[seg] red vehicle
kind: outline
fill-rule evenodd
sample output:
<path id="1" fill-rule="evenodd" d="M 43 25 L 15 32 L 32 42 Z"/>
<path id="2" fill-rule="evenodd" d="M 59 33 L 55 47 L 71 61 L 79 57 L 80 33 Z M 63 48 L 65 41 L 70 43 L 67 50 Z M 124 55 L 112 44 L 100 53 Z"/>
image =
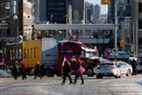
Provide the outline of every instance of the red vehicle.
<path id="1" fill-rule="evenodd" d="M 5 64 L 5 60 L 3 54 L 2 50 L 1 52 L 0 50 L 0 68 L 4 66 Z"/>
<path id="2" fill-rule="evenodd" d="M 61 75 L 62 68 L 62 64 L 65 57 L 67 58 L 65 59 L 68 59 L 73 58 L 73 57 L 78 59 L 83 63 L 84 63 L 85 68 L 87 69 L 87 65 L 89 65 L 85 63 L 89 63 L 87 61 L 90 57 L 90 60 L 93 56 L 92 53 L 96 54 L 95 49 L 94 52 L 92 48 L 90 52 L 89 48 L 87 48 L 87 46 L 82 43 L 78 41 L 62 41 L 60 42 L 59 42 L 57 50 L 57 63 L 56 67 L 57 75 Z M 91 56 L 89 55 L 90 53 L 91 55 Z M 99 57 L 94 57 L 97 58 Z"/>

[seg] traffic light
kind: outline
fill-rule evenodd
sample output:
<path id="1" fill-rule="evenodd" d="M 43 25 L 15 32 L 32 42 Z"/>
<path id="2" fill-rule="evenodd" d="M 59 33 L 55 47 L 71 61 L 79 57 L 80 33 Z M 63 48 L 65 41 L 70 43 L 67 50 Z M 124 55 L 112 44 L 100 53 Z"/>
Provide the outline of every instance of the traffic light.
<path id="1" fill-rule="evenodd" d="M 120 48 L 125 48 L 125 40 L 121 39 L 123 40 L 120 40 Z"/>
<path id="2" fill-rule="evenodd" d="M 111 4 L 111 0 L 101 0 L 101 3 L 102 5 L 106 5 Z"/>
<path id="3" fill-rule="evenodd" d="M 119 41 L 120 45 L 120 48 L 125 48 L 125 32 L 121 32 L 120 37 L 120 43 Z"/>

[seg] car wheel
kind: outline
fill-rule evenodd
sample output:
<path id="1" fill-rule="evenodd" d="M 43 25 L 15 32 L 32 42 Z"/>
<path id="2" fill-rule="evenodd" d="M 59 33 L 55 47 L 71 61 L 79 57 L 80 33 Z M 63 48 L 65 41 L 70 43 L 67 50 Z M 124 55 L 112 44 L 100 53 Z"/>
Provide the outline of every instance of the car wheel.
<path id="1" fill-rule="evenodd" d="M 113 76 L 117 79 L 118 78 L 121 78 L 121 76 Z"/>
<path id="2" fill-rule="evenodd" d="M 127 76 L 131 76 L 132 74 L 131 70 L 129 69 L 128 68 L 127 75 Z"/>
<path id="3" fill-rule="evenodd" d="M 104 77 L 101 75 L 96 75 L 97 80 L 98 79 L 102 79 Z"/>
<path id="4" fill-rule="evenodd" d="M 91 69 L 88 69 L 87 72 L 87 76 L 89 77 L 93 77 L 94 73 Z"/>

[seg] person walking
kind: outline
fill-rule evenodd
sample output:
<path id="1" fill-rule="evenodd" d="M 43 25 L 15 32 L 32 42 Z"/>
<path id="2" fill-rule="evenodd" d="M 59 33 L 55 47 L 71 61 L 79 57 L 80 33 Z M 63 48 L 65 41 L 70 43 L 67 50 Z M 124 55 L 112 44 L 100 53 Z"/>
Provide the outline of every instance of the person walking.
<path id="1" fill-rule="evenodd" d="M 34 68 L 34 79 L 37 79 L 35 78 L 40 77 L 40 65 L 37 61 L 37 63 Z"/>
<path id="2" fill-rule="evenodd" d="M 83 64 L 80 64 L 78 61 L 76 64 L 75 71 L 75 75 L 74 84 L 76 84 L 78 78 L 80 77 L 81 79 L 81 84 L 84 84 L 83 73 L 85 72 L 85 68 L 81 65 Z"/>
<path id="3" fill-rule="evenodd" d="M 136 75 L 137 73 L 136 67 L 137 63 L 134 59 L 131 64 L 132 66 L 133 71 L 132 75 Z"/>
<path id="4" fill-rule="evenodd" d="M 20 72 L 23 80 L 26 79 L 27 79 L 26 72 L 26 68 L 25 63 L 22 62 L 24 61 L 21 61 L 20 66 Z"/>
<path id="5" fill-rule="evenodd" d="M 18 71 L 15 63 L 13 63 L 12 65 L 11 72 L 12 70 L 12 75 L 16 81 L 18 77 Z"/>
<path id="6" fill-rule="evenodd" d="M 71 62 L 70 64 L 69 60 L 65 60 L 67 61 L 64 61 L 62 66 L 63 68 L 62 75 L 63 73 L 63 78 L 62 85 L 64 85 L 67 77 L 69 78 L 70 85 L 71 84 L 72 84 L 71 71 Z"/>

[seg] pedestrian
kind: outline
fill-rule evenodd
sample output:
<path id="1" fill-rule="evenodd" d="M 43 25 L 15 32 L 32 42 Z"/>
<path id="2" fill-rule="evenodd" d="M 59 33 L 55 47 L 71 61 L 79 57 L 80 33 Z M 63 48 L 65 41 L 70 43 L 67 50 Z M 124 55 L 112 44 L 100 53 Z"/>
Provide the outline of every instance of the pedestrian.
<path id="1" fill-rule="evenodd" d="M 78 61 L 76 64 L 75 71 L 75 75 L 74 84 L 76 84 L 78 78 L 80 77 L 81 79 L 81 84 L 84 84 L 83 73 L 84 75 L 85 69 L 82 65 L 84 64 L 80 64 Z"/>
<path id="2" fill-rule="evenodd" d="M 133 60 L 131 63 L 133 71 L 132 75 L 136 75 L 137 73 L 136 66 L 137 64 L 136 60 Z"/>
<path id="3" fill-rule="evenodd" d="M 72 84 L 71 71 L 71 64 L 69 60 L 65 60 L 67 61 L 64 61 L 62 65 L 63 69 L 62 74 L 63 74 L 63 78 L 62 85 L 64 85 L 67 77 L 68 77 L 70 84 Z"/>
<path id="4" fill-rule="evenodd" d="M 27 79 L 26 72 L 27 74 L 26 69 L 25 63 L 22 62 L 24 61 L 21 61 L 20 66 L 20 73 L 22 77 L 23 80 Z"/>
<path id="5" fill-rule="evenodd" d="M 39 76 L 40 78 L 44 77 L 46 71 L 44 67 L 44 64 L 41 64 L 39 70 Z"/>
<path id="6" fill-rule="evenodd" d="M 13 76 L 16 81 L 18 77 L 18 71 L 15 63 L 13 63 L 11 68 L 12 76 Z"/>
<path id="7" fill-rule="evenodd" d="M 40 76 L 40 65 L 41 64 L 37 63 L 34 68 L 34 79 L 35 79 Z"/>

